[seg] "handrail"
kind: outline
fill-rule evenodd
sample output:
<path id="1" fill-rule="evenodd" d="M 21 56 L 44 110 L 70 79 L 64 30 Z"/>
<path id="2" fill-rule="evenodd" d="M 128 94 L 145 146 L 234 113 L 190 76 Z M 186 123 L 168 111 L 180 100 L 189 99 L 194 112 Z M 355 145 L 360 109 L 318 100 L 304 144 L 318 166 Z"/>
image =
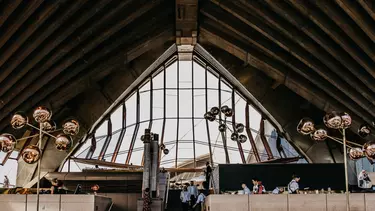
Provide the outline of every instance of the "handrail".
<path id="1" fill-rule="evenodd" d="M 166 211 L 168 204 L 169 191 L 170 187 L 170 174 L 168 171 L 167 178 L 167 184 L 166 184 L 167 186 L 164 199 L 164 208 Z"/>
<path id="2" fill-rule="evenodd" d="M 114 204 L 113 201 L 107 211 L 111 211 L 112 208 Z"/>

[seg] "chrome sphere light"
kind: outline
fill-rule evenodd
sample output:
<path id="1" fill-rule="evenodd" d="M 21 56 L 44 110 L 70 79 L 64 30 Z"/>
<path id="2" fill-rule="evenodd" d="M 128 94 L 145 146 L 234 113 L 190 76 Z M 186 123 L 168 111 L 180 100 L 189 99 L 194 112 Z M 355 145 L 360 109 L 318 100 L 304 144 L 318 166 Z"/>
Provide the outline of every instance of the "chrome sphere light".
<path id="1" fill-rule="evenodd" d="M 225 105 L 221 107 L 221 111 L 223 114 L 227 113 L 230 109 L 227 105 Z"/>
<path id="2" fill-rule="evenodd" d="M 56 149 L 60 151 L 64 151 L 68 150 L 71 146 L 72 145 L 72 141 L 71 137 L 63 134 L 61 134 L 57 136 L 55 140 L 55 145 Z"/>
<path id="3" fill-rule="evenodd" d="M 36 122 L 41 123 L 43 123 L 49 120 L 50 120 L 50 119 L 52 115 L 52 111 L 46 107 L 42 106 L 37 107 L 34 111 L 33 116 Z"/>
<path id="4" fill-rule="evenodd" d="M 305 118 L 301 119 L 297 126 L 297 130 L 300 134 L 304 135 L 308 135 L 314 132 L 315 130 L 315 126 L 313 121 L 309 118 Z"/>
<path id="5" fill-rule="evenodd" d="M 355 160 L 359 159 L 363 157 L 364 157 L 364 151 L 360 148 L 351 148 L 349 151 L 349 155 L 350 159 Z"/>
<path id="6" fill-rule="evenodd" d="M 218 129 L 220 132 L 224 132 L 227 128 L 225 124 L 220 124 L 218 128 Z"/>
<path id="7" fill-rule="evenodd" d="M 226 117 L 232 117 L 233 115 L 233 110 L 229 108 L 225 113 L 224 113 Z"/>
<path id="8" fill-rule="evenodd" d="M 352 119 L 350 115 L 348 114 L 349 113 L 344 112 L 340 113 L 340 114 L 342 121 L 342 123 L 341 128 L 344 129 L 348 128 L 350 127 L 352 123 Z"/>
<path id="9" fill-rule="evenodd" d="M 166 156 L 167 155 L 169 154 L 169 150 L 168 149 L 164 149 L 163 152 Z"/>
<path id="10" fill-rule="evenodd" d="M 371 132 L 371 129 L 369 125 L 367 124 L 362 124 L 358 130 L 358 134 L 363 138 L 367 137 Z"/>
<path id="11" fill-rule="evenodd" d="M 42 129 L 48 132 L 50 132 L 56 130 L 56 123 L 54 121 L 50 120 L 47 120 L 49 121 L 44 121 L 46 122 L 42 123 Z"/>
<path id="12" fill-rule="evenodd" d="M 326 114 L 323 119 L 324 124 L 329 128 L 336 129 L 338 129 L 342 128 L 343 124 L 343 120 L 341 114 L 337 112 L 333 111 L 334 112 L 328 113 Z"/>
<path id="13" fill-rule="evenodd" d="M 325 128 L 321 127 L 317 127 L 317 129 L 312 133 L 311 134 L 311 138 L 316 141 L 323 141 L 328 137 L 327 130 Z"/>
<path id="14" fill-rule="evenodd" d="M 16 112 L 12 117 L 11 122 L 10 122 L 12 127 L 15 129 L 20 129 L 24 127 L 28 122 L 28 117 L 22 112 Z"/>
<path id="15" fill-rule="evenodd" d="M 238 141 L 239 136 L 238 133 L 232 133 L 231 136 L 231 140 L 234 141 Z"/>
<path id="16" fill-rule="evenodd" d="M 215 121 L 216 117 L 215 115 L 214 115 L 210 112 L 206 112 L 204 116 L 205 119 L 212 122 Z"/>
<path id="17" fill-rule="evenodd" d="M 5 133 L 0 135 L 0 141 L 1 151 L 5 153 L 12 152 L 16 144 L 16 139 L 13 135 Z"/>
<path id="18" fill-rule="evenodd" d="M 241 123 L 237 124 L 236 124 L 235 128 L 238 133 L 242 133 L 244 130 L 245 126 Z"/>
<path id="19" fill-rule="evenodd" d="M 25 148 L 22 152 L 22 158 L 25 162 L 25 163 L 29 164 L 33 164 L 37 162 L 41 157 L 41 152 L 39 148 L 35 145 L 30 145 L 26 147 Z"/>
<path id="20" fill-rule="evenodd" d="M 245 135 L 241 134 L 238 139 L 239 142 L 241 143 L 245 143 L 247 141 L 247 137 Z"/>
<path id="21" fill-rule="evenodd" d="M 220 113 L 220 109 L 217 107 L 212 107 L 210 111 L 212 114 L 216 116 L 217 115 Z"/>
<path id="22" fill-rule="evenodd" d="M 375 158 L 375 142 L 368 142 L 363 145 L 363 150 L 367 158 L 372 159 L 370 160 L 374 160 Z"/>
<path id="23" fill-rule="evenodd" d="M 63 131 L 66 135 L 70 135 L 74 136 L 78 134 L 79 132 L 79 125 L 78 121 L 77 121 L 73 119 L 68 119 L 70 120 L 65 121 L 62 126 L 63 127 Z"/>

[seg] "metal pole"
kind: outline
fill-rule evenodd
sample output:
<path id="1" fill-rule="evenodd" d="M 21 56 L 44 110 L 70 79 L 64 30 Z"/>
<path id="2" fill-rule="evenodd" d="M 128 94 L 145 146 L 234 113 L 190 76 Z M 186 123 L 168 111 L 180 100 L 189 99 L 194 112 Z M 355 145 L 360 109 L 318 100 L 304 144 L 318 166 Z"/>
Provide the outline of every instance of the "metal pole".
<path id="1" fill-rule="evenodd" d="M 343 130 L 343 138 L 344 158 L 345 177 L 345 181 L 346 195 L 346 210 L 349 211 L 350 211 L 349 195 L 348 184 L 348 180 L 347 161 L 346 144 L 346 140 L 345 127 Z"/>
<path id="2" fill-rule="evenodd" d="M 40 181 L 41 167 L 41 163 L 42 155 L 40 155 L 40 159 L 38 161 L 37 180 L 38 178 L 37 183 L 37 201 L 36 205 L 37 207 L 37 211 L 39 211 L 39 204 L 40 198 L 39 200 L 40 185 Z M 42 123 L 40 123 L 39 133 L 39 137 L 38 148 L 39 148 L 41 152 L 42 150 Z"/>

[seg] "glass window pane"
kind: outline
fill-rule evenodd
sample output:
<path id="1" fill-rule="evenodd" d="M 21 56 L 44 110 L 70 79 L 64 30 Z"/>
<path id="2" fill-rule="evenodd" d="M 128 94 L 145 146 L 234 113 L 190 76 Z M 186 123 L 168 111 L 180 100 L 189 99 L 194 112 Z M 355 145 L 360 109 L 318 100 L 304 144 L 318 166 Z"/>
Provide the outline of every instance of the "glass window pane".
<path id="1" fill-rule="evenodd" d="M 192 124 L 192 120 L 179 119 L 179 129 L 178 150 L 178 155 L 177 153 L 178 164 L 194 159 L 193 138 Z"/>
<path id="2" fill-rule="evenodd" d="M 205 70 L 202 66 L 195 62 L 193 64 L 194 71 L 193 72 L 193 78 L 194 88 L 205 88 Z"/>
<path id="3" fill-rule="evenodd" d="M 177 124 L 177 120 L 175 119 L 167 119 L 166 122 L 165 128 L 164 143 L 166 147 L 169 151 L 169 154 L 166 155 L 162 154 L 161 159 L 161 166 L 164 167 L 173 167 L 175 166 L 176 152 L 176 138 Z"/>
<path id="4" fill-rule="evenodd" d="M 164 71 L 159 72 L 156 76 L 154 76 L 152 80 L 153 85 L 152 89 L 162 89 L 164 86 Z"/>
<path id="5" fill-rule="evenodd" d="M 143 142 L 141 140 L 141 136 L 144 135 L 145 129 L 148 128 L 149 124 L 149 122 L 144 122 L 146 123 L 141 123 L 139 126 L 138 133 L 135 140 L 133 149 L 130 160 L 130 163 L 134 165 L 141 165 L 142 163 L 143 152 L 144 146 Z"/>
<path id="6" fill-rule="evenodd" d="M 157 119 L 165 117 L 164 116 L 164 91 L 162 90 L 154 90 L 153 93 L 153 119 Z"/>
<path id="7" fill-rule="evenodd" d="M 140 93 L 140 121 L 143 121 L 150 120 L 150 91 L 148 91 Z"/>
<path id="8" fill-rule="evenodd" d="M 144 92 L 149 91 L 151 87 L 150 82 L 150 78 L 149 78 L 144 82 L 143 83 L 140 87 L 139 90 L 140 93 Z"/>
<path id="9" fill-rule="evenodd" d="M 131 97 L 127 99 L 125 103 L 126 109 L 126 122 L 127 126 L 131 126 L 131 125 L 135 124 L 136 120 L 136 113 L 137 115 L 136 106 L 136 100 L 137 96 L 135 92 Z"/>
<path id="10" fill-rule="evenodd" d="M 206 101 L 205 97 L 206 98 L 205 90 L 200 90 L 194 89 L 194 117 L 197 118 L 203 118 L 205 113 L 206 113 L 206 106 L 205 108 Z"/>
<path id="11" fill-rule="evenodd" d="M 92 139 L 90 138 L 88 139 L 83 143 L 79 149 L 75 154 L 75 157 L 82 158 L 86 158 L 88 152 L 92 144 Z"/>
<path id="12" fill-rule="evenodd" d="M 175 62 L 166 68 L 166 87 L 169 88 L 177 88 L 177 62 Z"/>
<path id="13" fill-rule="evenodd" d="M 96 129 L 95 133 L 95 137 L 100 137 L 108 135 L 108 120 L 104 120 L 106 121 L 103 121 L 101 125 Z"/>
<path id="14" fill-rule="evenodd" d="M 192 88 L 192 61 L 179 61 L 179 88 Z"/>
<path id="15" fill-rule="evenodd" d="M 260 127 L 261 115 L 258 111 L 253 108 L 253 106 L 249 105 L 249 112 L 250 128 L 252 128 L 256 133 L 258 132 Z M 254 133 L 253 136 L 255 137 Z"/>
<path id="16" fill-rule="evenodd" d="M 105 161 L 106 161 L 110 162 L 112 158 L 115 148 L 119 140 L 119 137 L 121 133 L 121 130 L 118 131 L 112 135 L 111 139 L 105 154 L 104 157 Z"/>
<path id="17" fill-rule="evenodd" d="M 219 102 L 218 95 L 219 94 L 218 90 L 208 90 L 207 93 L 207 100 L 208 98 L 207 102 L 208 110 L 209 110 L 213 107 L 217 107 L 219 106 Z"/>
<path id="18" fill-rule="evenodd" d="M 0 178 L 2 178 L 3 179 L 5 175 L 8 176 L 9 181 L 10 185 L 10 187 L 15 187 L 16 183 L 17 175 L 18 161 L 16 160 L 14 160 L 8 159 L 4 166 L 0 165 Z"/>
<path id="19" fill-rule="evenodd" d="M 207 88 L 212 89 L 218 89 L 218 78 L 215 76 L 209 71 L 207 73 Z"/>
<path id="20" fill-rule="evenodd" d="M 152 125 L 151 132 L 154 133 L 158 134 L 159 136 L 159 141 L 160 143 L 162 133 L 163 121 L 164 120 L 154 120 L 152 123 Z"/>
<path id="21" fill-rule="evenodd" d="M 129 149 L 129 148 L 132 138 L 134 132 L 135 126 L 130 126 L 132 127 L 127 128 L 124 136 L 115 162 L 125 164 L 125 163 Z"/>
<path id="22" fill-rule="evenodd" d="M 111 119 L 112 127 L 112 131 L 111 131 L 112 133 L 122 128 L 123 116 L 123 107 L 122 105 L 120 106 L 112 113 L 110 117 Z"/>
<path id="23" fill-rule="evenodd" d="M 192 117 L 192 91 L 190 90 L 179 90 L 179 117 Z"/>
<path id="24" fill-rule="evenodd" d="M 177 90 L 166 90 L 166 117 L 171 117 L 176 118 L 177 116 Z"/>
<path id="25" fill-rule="evenodd" d="M 98 138 L 96 143 L 96 147 L 94 152 L 92 156 L 92 159 L 98 159 L 98 157 L 102 149 L 106 139 L 106 137 L 101 137 L 103 138 Z"/>
<path id="26" fill-rule="evenodd" d="M 195 139 L 196 147 L 195 145 L 196 154 L 196 158 L 199 159 L 201 157 L 209 155 L 209 149 L 207 132 L 206 121 L 203 119 L 195 119 L 194 121 L 195 135 Z"/>

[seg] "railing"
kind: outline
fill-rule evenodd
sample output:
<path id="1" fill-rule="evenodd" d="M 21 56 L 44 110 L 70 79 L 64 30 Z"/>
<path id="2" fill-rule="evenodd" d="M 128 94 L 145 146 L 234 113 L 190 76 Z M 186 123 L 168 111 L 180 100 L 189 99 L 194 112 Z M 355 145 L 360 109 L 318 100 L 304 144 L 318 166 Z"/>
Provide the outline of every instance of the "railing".
<path id="1" fill-rule="evenodd" d="M 114 203 L 112 202 L 107 211 L 111 211 L 112 208 Z"/>
<path id="2" fill-rule="evenodd" d="M 171 174 L 167 173 L 167 178 L 166 187 L 167 185 L 164 198 L 164 209 L 166 210 L 168 206 L 169 188 L 170 190 L 170 175 Z"/>

